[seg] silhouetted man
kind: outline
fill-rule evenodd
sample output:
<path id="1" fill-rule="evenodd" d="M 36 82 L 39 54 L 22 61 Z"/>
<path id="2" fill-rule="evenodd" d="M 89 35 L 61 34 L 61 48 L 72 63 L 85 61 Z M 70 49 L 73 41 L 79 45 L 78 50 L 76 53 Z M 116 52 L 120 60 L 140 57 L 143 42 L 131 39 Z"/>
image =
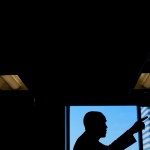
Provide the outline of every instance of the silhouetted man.
<path id="1" fill-rule="evenodd" d="M 106 136 L 107 127 L 106 122 L 107 121 L 104 115 L 100 112 L 95 111 L 91 111 L 87 113 L 86 113 L 84 117 L 84 121 L 85 131 L 77 140 L 74 146 L 73 150 L 123 150 L 130 146 L 134 143 L 136 142 L 136 140 L 133 135 L 135 133 L 136 133 L 145 128 L 145 124 L 142 121 L 146 119 L 148 117 L 145 117 L 140 120 L 139 120 L 128 130 L 112 143 L 108 146 L 105 145 L 99 142 L 99 139 L 102 138 Z"/>

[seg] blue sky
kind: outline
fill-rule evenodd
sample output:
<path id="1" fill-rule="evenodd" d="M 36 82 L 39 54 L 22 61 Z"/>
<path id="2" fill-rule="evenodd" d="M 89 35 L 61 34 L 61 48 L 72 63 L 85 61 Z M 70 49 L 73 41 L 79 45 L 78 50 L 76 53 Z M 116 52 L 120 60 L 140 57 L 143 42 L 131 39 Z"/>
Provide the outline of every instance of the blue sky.
<path id="1" fill-rule="evenodd" d="M 70 106 L 70 150 L 73 150 L 73 146 L 76 140 L 84 131 L 83 118 L 86 112 L 91 111 L 93 110 L 102 112 L 106 117 L 107 121 L 106 123 L 108 127 L 107 129 L 107 133 L 105 138 L 101 138 L 100 141 L 101 142 L 104 144 L 108 145 L 116 139 L 127 130 L 136 122 L 137 118 L 137 107 L 135 106 Z M 138 135 L 138 133 L 137 133 L 133 135 L 136 138 L 137 142 L 132 145 L 128 148 L 125 150 L 139 150 Z"/>

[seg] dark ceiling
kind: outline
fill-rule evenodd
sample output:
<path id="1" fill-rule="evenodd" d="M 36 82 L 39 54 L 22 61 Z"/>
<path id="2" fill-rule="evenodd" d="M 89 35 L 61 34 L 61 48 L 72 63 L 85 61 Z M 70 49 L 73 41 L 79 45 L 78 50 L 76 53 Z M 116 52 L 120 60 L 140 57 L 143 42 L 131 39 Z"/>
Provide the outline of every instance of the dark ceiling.
<path id="1" fill-rule="evenodd" d="M 18 74 L 24 82 L 28 87 L 29 89 L 28 93 L 42 103 L 44 101 L 49 101 L 53 97 L 57 98 L 62 99 L 61 103 L 63 102 L 67 104 L 75 104 L 80 103 L 80 98 L 86 99 L 83 104 L 89 103 L 88 98 L 100 98 L 111 99 L 123 98 L 121 99 L 132 97 L 136 93 L 133 89 L 136 83 L 141 72 L 150 72 L 150 65 L 149 56 L 148 52 L 133 52 L 135 53 L 127 52 L 111 52 L 107 51 L 94 53 L 89 51 L 85 53 L 75 53 L 63 55 L 59 54 L 55 59 L 41 62 L 31 63 L 26 62 L 24 63 L 5 63 L 1 64 L 1 74 Z M 111 104 L 113 104 L 113 100 L 111 100 Z M 5 91 L 0 92 L 5 94 Z M 149 91 L 148 89 L 147 92 L 142 93 L 148 93 Z M 70 98 L 74 99 L 76 100 L 70 100 Z M 14 93 L 17 92 L 19 91 L 13 91 Z M 137 92 L 141 94 L 141 91 Z"/>

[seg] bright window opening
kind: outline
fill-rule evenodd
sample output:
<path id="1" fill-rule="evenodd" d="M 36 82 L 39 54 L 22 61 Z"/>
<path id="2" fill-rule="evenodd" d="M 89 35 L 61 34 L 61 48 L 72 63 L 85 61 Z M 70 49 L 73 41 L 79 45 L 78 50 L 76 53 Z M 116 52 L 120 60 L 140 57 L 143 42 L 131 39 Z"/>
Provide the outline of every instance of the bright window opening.
<path id="1" fill-rule="evenodd" d="M 89 111 L 99 111 L 103 113 L 106 117 L 107 121 L 107 127 L 108 125 L 106 137 L 100 139 L 100 142 L 106 145 L 108 145 L 110 144 L 116 139 L 133 125 L 137 120 L 137 107 L 135 106 L 70 106 L 70 146 L 70 150 L 73 150 L 73 145 L 74 147 L 75 142 L 80 135 L 84 132 L 83 118 L 86 112 L 87 113 Z M 135 136 L 137 142 L 132 145 L 125 150 L 139 150 L 139 142 L 138 133 L 137 133 L 133 135 Z"/>

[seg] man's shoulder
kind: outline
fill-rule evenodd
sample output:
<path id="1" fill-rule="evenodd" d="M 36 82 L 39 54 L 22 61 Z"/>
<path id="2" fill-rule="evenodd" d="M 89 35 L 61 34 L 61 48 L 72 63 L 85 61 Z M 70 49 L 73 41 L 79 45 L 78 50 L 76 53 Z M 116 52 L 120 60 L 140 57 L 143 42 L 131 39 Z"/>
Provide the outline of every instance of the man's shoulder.
<path id="1" fill-rule="evenodd" d="M 108 146 L 105 145 L 96 140 L 93 140 L 89 138 L 86 138 L 86 137 L 82 135 L 82 136 L 79 137 L 76 142 L 74 146 L 74 149 L 72 150 L 105 150 Z"/>
<path id="2" fill-rule="evenodd" d="M 99 142 L 98 147 L 100 148 L 98 149 L 107 150 L 109 146 L 103 144 Z"/>

